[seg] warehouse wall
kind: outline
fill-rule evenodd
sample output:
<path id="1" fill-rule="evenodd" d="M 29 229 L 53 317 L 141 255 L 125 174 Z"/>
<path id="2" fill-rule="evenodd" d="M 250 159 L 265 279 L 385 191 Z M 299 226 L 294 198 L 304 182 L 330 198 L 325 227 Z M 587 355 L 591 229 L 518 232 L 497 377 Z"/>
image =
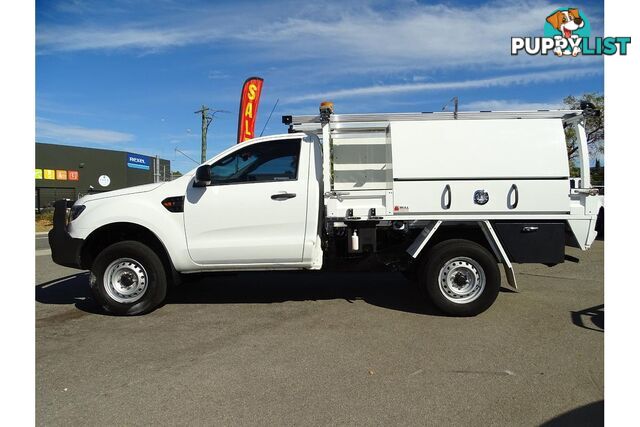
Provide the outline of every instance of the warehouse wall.
<path id="1" fill-rule="evenodd" d="M 36 175 L 36 204 L 39 192 L 41 207 L 47 206 L 56 199 L 63 198 L 75 199 L 90 192 L 107 191 L 154 182 L 153 158 L 138 155 L 134 156 L 141 162 L 146 161 L 147 165 L 131 163 L 127 152 L 50 144 L 36 143 L 36 157 L 35 161 Z M 170 161 L 160 158 L 160 180 L 170 180 Z M 100 177 L 105 175 L 109 177 L 109 183 L 105 187 L 106 180 L 100 181 Z M 47 173 L 45 171 L 53 171 L 53 179 L 46 179 L 51 177 L 51 172 Z M 89 190 L 92 185 L 94 190 Z"/>

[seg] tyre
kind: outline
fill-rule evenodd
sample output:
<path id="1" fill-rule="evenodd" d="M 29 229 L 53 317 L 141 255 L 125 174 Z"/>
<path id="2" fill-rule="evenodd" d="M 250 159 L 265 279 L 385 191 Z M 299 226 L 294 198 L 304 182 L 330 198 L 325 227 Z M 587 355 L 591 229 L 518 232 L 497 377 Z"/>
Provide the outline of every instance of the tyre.
<path id="1" fill-rule="evenodd" d="M 433 303 L 440 309 L 446 313 L 454 316 L 474 316 L 488 309 L 497 298 L 500 287 L 500 275 L 496 259 L 486 248 L 474 242 L 462 239 L 454 239 L 441 242 L 431 248 L 424 259 L 419 278 L 421 286 Z"/>
<path id="2" fill-rule="evenodd" d="M 147 246 L 137 241 L 123 241 L 111 245 L 104 249 L 96 258 L 91 269 L 90 286 L 95 299 L 107 312 L 118 315 L 134 315 L 146 313 L 158 307 L 165 299 L 167 287 L 167 279 L 165 270 L 161 261 L 157 254 Z"/>

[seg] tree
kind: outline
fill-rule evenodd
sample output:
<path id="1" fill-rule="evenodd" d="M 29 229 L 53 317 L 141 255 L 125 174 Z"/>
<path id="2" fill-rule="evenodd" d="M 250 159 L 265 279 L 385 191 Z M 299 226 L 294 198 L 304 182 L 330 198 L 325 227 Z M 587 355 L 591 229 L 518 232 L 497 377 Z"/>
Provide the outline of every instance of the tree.
<path id="1" fill-rule="evenodd" d="M 580 104 L 583 100 L 594 104 L 596 109 L 601 111 L 598 116 L 589 116 L 586 118 L 585 129 L 590 155 L 593 156 L 604 153 L 604 95 L 597 93 L 585 93 L 579 99 L 572 95 L 565 97 L 563 101 L 567 109 L 580 109 Z M 566 127 L 565 131 L 567 143 L 567 148 L 570 161 L 573 164 L 579 154 L 576 134 L 573 127 Z"/>

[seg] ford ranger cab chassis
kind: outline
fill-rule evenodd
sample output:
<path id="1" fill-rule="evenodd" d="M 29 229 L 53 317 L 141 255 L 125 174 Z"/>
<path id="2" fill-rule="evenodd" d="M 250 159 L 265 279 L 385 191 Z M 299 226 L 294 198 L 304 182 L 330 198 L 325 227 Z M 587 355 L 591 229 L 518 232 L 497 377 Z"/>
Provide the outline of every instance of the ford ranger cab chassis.
<path id="1" fill-rule="evenodd" d="M 598 113 L 587 105 L 583 110 L 436 113 L 334 114 L 330 103 L 323 103 L 319 115 L 282 117 L 290 132 L 286 134 L 257 138 L 231 147 L 178 179 L 85 196 L 69 207 L 64 200 L 55 203 L 54 226 L 49 235 L 53 261 L 64 266 L 90 270 L 90 286 L 96 300 L 107 312 L 129 315 L 149 312 L 163 303 L 168 285 L 193 274 L 226 271 L 307 270 L 332 269 L 349 270 L 368 269 L 375 265 L 405 273 L 443 313 L 460 316 L 476 315 L 492 305 L 501 286 L 517 290 L 513 263 L 557 264 L 565 261 L 565 245 L 588 249 L 596 236 L 595 226 L 601 200 L 589 182 L 589 155 L 584 128 L 586 116 Z M 580 186 L 571 189 L 564 128 L 574 126 L 579 145 Z M 499 265 L 503 266 L 508 283 L 501 283 Z"/>

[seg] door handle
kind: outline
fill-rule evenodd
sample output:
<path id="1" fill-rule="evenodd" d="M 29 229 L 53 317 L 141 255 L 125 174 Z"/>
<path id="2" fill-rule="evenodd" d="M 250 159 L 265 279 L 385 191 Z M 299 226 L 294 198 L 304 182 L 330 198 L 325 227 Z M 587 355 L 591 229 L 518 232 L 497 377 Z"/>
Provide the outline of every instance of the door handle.
<path id="1" fill-rule="evenodd" d="M 451 206 L 451 198 L 452 200 L 451 193 L 451 188 L 449 184 L 448 183 L 445 187 L 441 196 L 441 205 L 444 210 L 449 209 Z"/>
<path id="2" fill-rule="evenodd" d="M 287 200 L 296 197 L 296 195 L 295 193 L 291 193 L 283 192 L 284 193 L 279 193 L 271 195 L 271 199 L 274 200 Z"/>
<path id="3" fill-rule="evenodd" d="M 518 206 L 519 200 L 519 193 L 518 188 L 516 184 L 512 184 L 512 185 L 508 193 L 508 199 L 507 201 L 509 210 L 510 209 L 514 209 Z"/>

